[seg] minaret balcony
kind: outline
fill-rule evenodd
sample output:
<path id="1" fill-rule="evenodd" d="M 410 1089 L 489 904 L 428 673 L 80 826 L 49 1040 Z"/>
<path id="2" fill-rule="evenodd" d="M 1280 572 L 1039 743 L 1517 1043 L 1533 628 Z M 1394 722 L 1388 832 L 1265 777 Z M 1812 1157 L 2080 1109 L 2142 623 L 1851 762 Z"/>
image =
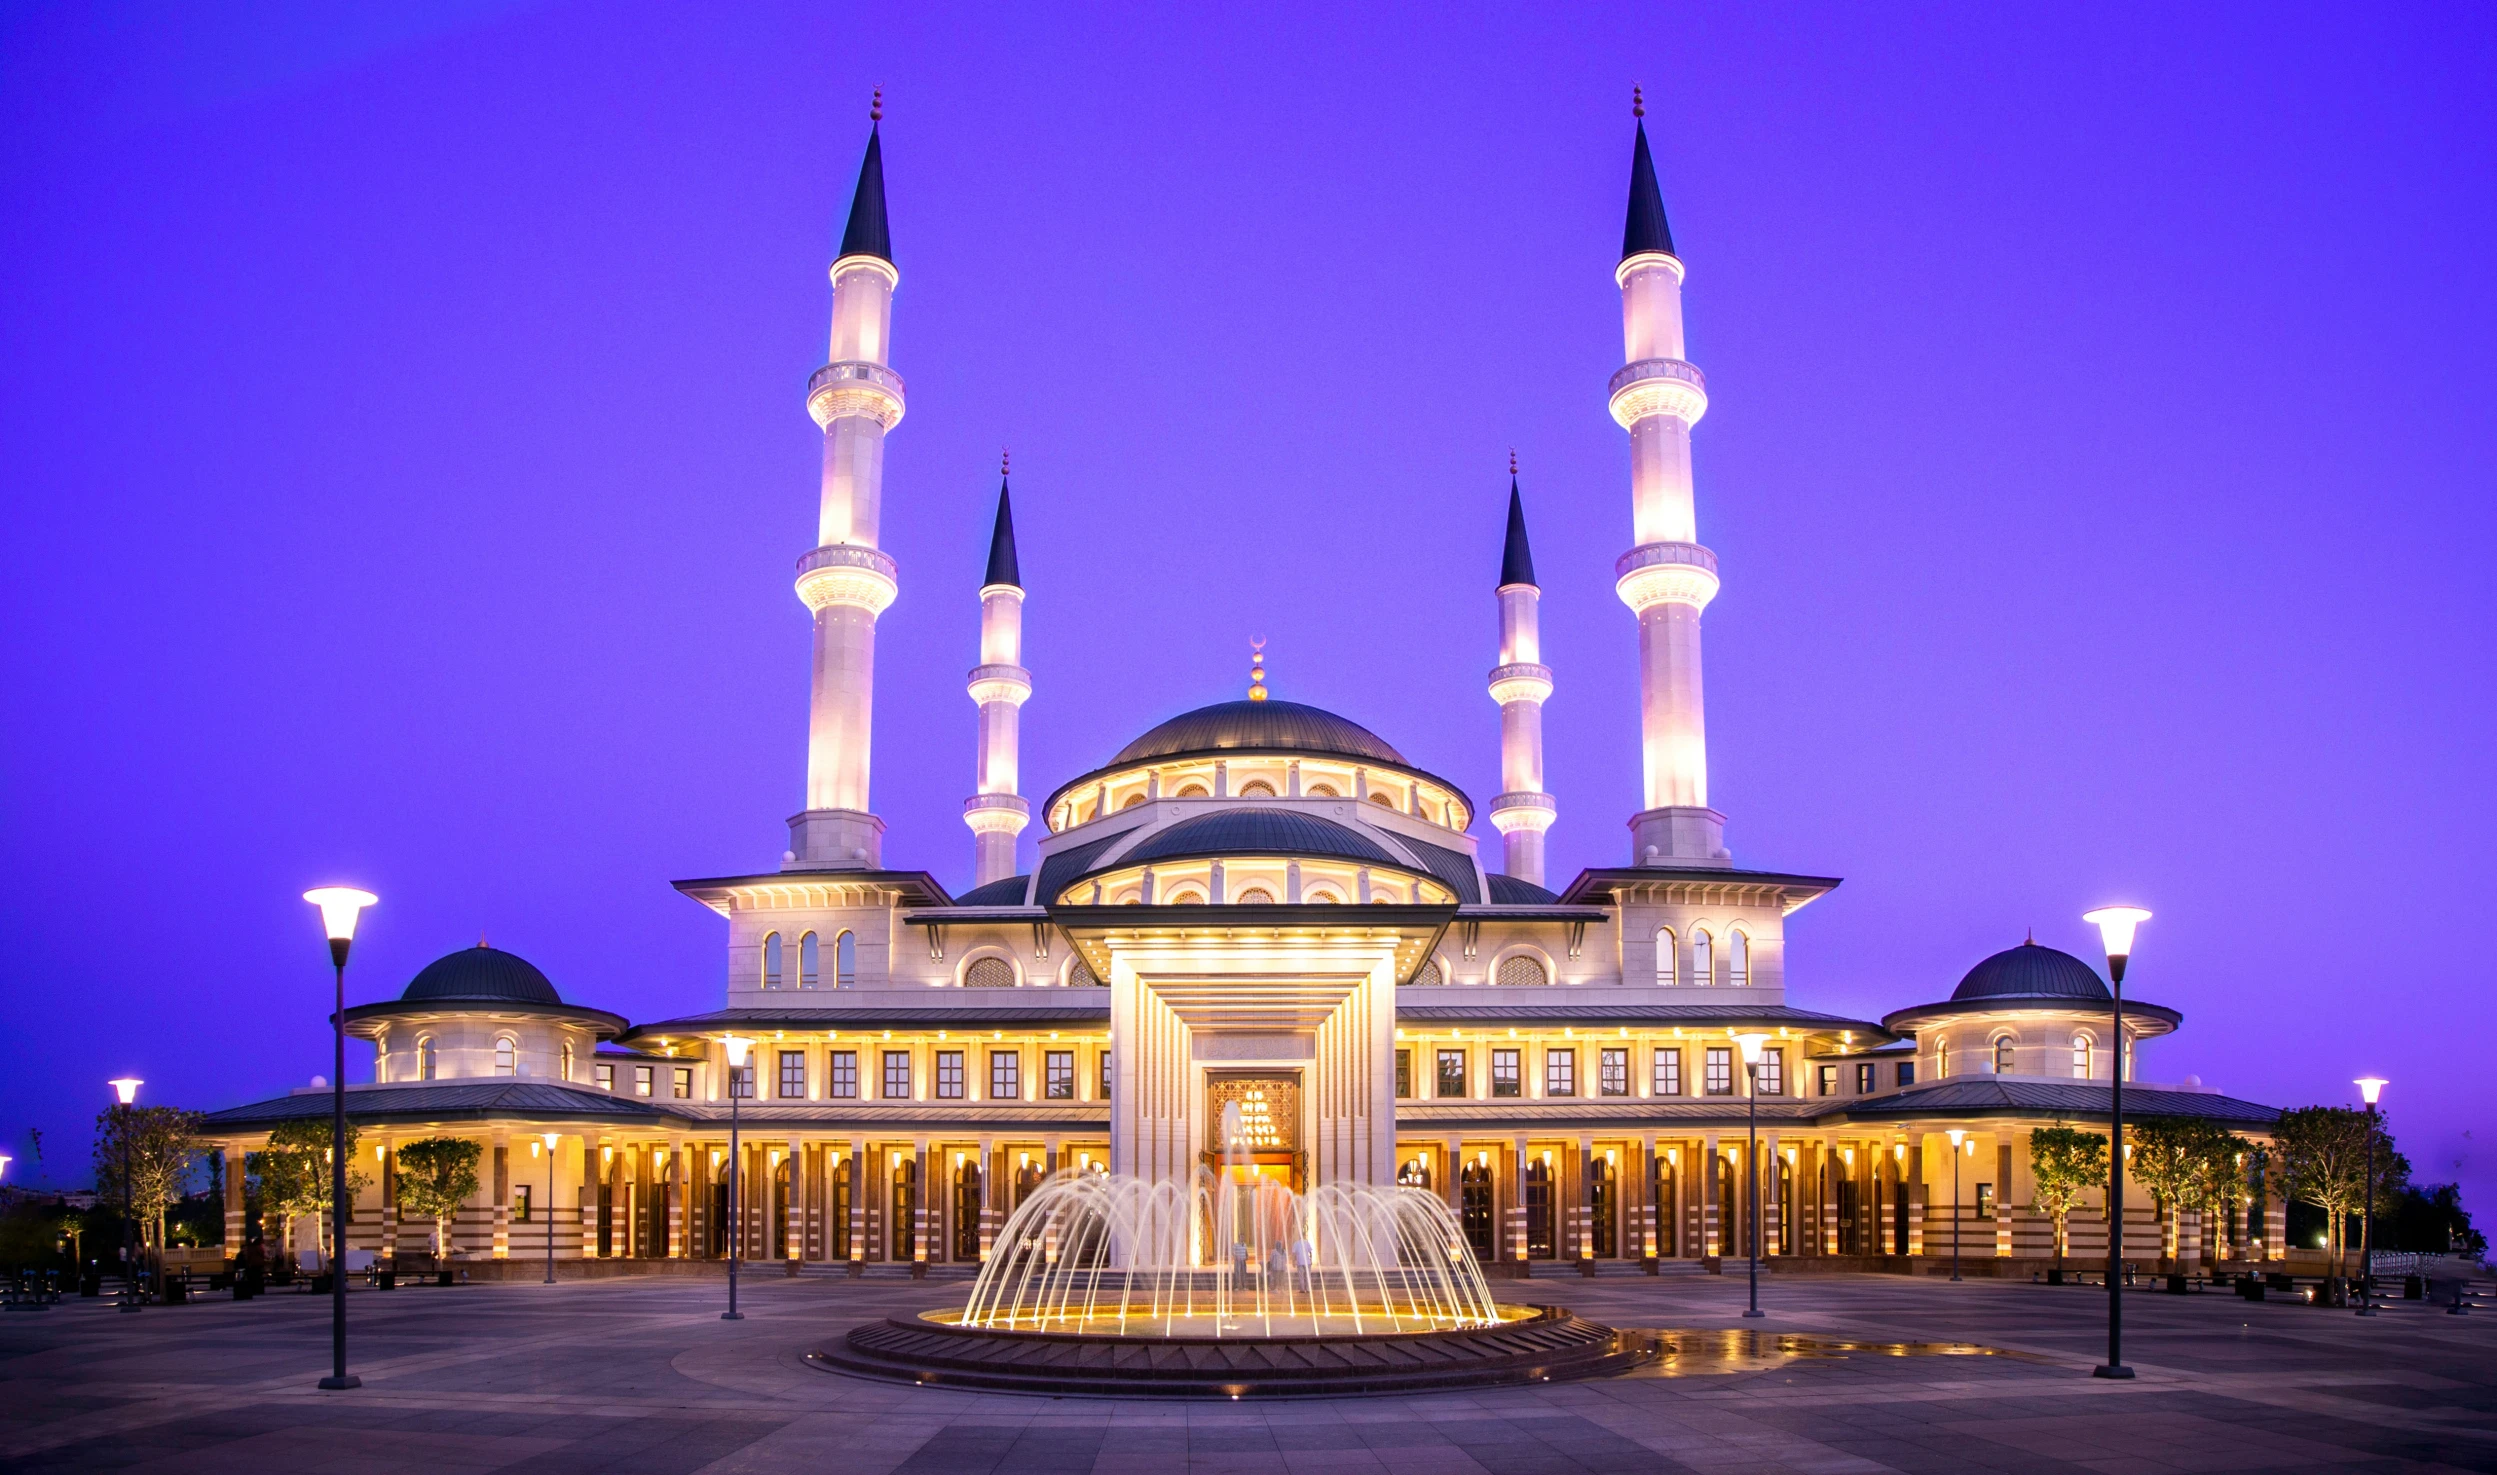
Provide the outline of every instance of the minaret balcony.
<path id="1" fill-rule="evenodd" d="M 904 384 L 901 376 L 882 364 L 865 361 L 844 361 L 825 364 L 810 376 L 805 393 L 808 412 L 821 429 L 828 429 L 834 420 L 849 417 L 875 418 L 887 432 L 904 416 Z"/>
<path id="2" fill-rule="evenodd" d="M 799 559 L 796 592 L 813 614 L 835 605 L 860 607 L 878 616 L 898 597 L 897 564 L 880 550 L 859 545 L 830 545 L 813 550 Z"/>
<path id="3" fill-rule="evenodd" d="M 1513 702 L 1526 701 L 1541 703 L 1548 699 L 1554 687 L 1551 670 L 1540 664 L 1518 663 L 1495 667 L 1489 674 L 1489 691 L 1494 702 L 1504 707 Z"/>
<path id="4" fill-rule="evenodd" d="M 1715 554 L 1705 546 L 1690 543 L 1658 543 L 1641 546 L 1622 556 L 1617 563 L 1617 594 L 1637 614 L 1655 605 L 1667 603 L 1689 605 L 1694 611 L 1704 609 L 1720 589 Z"/>
<path id="5" fill-rule="evenodd" d="M 1031 695 L 1032 687 L 1028 670 L 1014 665 L 991 664 L 973 667 L 968 676 L 968 693 L 975 704 L 983 707 L 993 702 L 1007 702 L 1019 707 Z"/>
<path id="6" fill-rule="evenodd" d="M 1608 406 L 1614 418 L 1626 430 L 1640 421 L 1660 414 L 1669 415 L 1693 426 L 1704 416 L 1708 402 L 1703 373 L 1694 365 L 1678 359 L 1646 359 L 1626 364 L 1613 375 L 1608 385 Z"/>
<path id="7" fill-rule="evenodd" d="M 1538 792 L 1514 792 L 1498 795 L 1490 802 L 1487 815 L 1494 828 L 1504 835 L 1521 832 L 1541 833 L 1549 829 L 1556 820 L 1557 808 L 1552 796 Z"/>
<path id="8" fill-rule="evenodd" d="M 977 834 L 1019 834 L 1029 823 L 1030 803 L 1026 798 L 1012 794 L 989 794 L 975 796 L 964 802 L 965 823 Z"/>

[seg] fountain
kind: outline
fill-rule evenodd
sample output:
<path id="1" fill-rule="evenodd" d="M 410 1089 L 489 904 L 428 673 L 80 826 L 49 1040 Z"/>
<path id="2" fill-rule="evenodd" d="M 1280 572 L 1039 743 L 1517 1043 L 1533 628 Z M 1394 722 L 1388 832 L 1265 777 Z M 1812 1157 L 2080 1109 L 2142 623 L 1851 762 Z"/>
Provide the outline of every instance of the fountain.
<path id="1" fill-rule="evenodd" d="M 1222 1108 L 1223 1158 L 1181 1181 L 1150 1181 L 1095 1169 L 1063 1170 L 1031 1191 L 998 1233 L 963 1308 L 868 1324 L 810 1359 L 826 1367 L 925 1384 L 1030 1392 L 1222 1396 L 1335 1395 L 1548 1380 L 1617 1371 L 1646 1357 L 1644 1345 L 1557 1308 L 1498 1304 L 1448 1204 L 1421 1189 L 1346 1182 L 1299 1193 L 1247 1155 L 1235 1103 Z"/>

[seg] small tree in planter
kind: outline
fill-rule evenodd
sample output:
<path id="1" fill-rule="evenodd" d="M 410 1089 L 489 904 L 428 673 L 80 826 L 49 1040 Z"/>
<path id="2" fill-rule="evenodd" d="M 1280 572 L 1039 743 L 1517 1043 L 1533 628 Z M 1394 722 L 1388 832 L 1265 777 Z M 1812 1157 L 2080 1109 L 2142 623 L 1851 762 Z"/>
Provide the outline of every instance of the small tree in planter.
<path id="1" fill-rule="evenodd" d="M 403 1144 L 397 1151 L 397 1194 L 400 1205 L 408 1211 L 432 1216 L 435 1222 L 435 1251 L 438 1261 L 449 1258 L 448 1230 L 460 1205 L 479 1190 L 478 1166 L 484 1147 L 476 1140 L 436 1136 Z"/>
<path id="2" fill-rule="evenodd" d="M 245 1155 L 245 1170 L 257 1180 L 263 1220 L 275 1219 L 280 1226 L 281 1252 L 291 1255 L 294 1220 L 302 1216 L 313 1216 L 315 1247 L 326 1265 L 334 1261 L 329 1235 L 333 1177 L 330 1161 L 334 1131 L 330 1119 L 308 1117 L 287 1121 L 272 1131 L 267 1149 Z M 351 1121 L 345 1128 L 349 1168 L 347 1183 L 349 1204 L 372 1180 L 356 1168 L 360 1133 Z"/>
<path id="3" fill-rule="evenodd" d="M 2213 1150 L 2212 1137 L 2226 1136 L 2200 1117 L 2152 1117 L 2141 1120 L 2134 1132 L 2133 1151 L 2128 1164 L 2129 1173 L 2151 1193 L 2162 1217 L 2161 1257 L 2173 1267 L 2181 1251 L 2181 1218 L 2184 1208 L 2201 1204 L 2207 1156 Z"/>
<path id="4" fill-rule="evenodd" d="M 2327 1211 L 2329 1247 L 2337 1273 L 2347 1249 L 2347 1219 L 2370 1204 L 2381 1205 L 2409 1183 L 2410 1164 L 2395 1148 L 2380 1111 L 2371 1121 L 2368 1113 L 2353 1108 L 2320 1106 L 2284 1111 L 2274 1131 L 2281 1177 L 2289 1198 Z M 2366 1183 L 2370 1135 L 2374 1140 L 2375 1183 Z"/>
<path id="5" fill-rule="evenodd" d="M 2246 1167 L 2253 1147 L 2247 1140 L 2205 1121 L 2205 1131 L 2199 1146 L 2193 1196 L 2204 1215 L 2204 1259 L 2215 1264 L 2220 1260 L 2239 1213 L 2253 1198 Z M 2216 1232 L 2222 1225 L 2231 1226 L 2227 1232 Z"/>
<path id="6" fill-rule="evenodd" d="M 2068 1247 L 2068 1215 L 2089 1189 L 2107 1182 L 2107 1138 L 2060 1124 L 2035 1130 L 2031 1137 L 2033 1209 L 2051 1218 L 2054 1236 L 2054 1267 L 2059 1277 Z"/>
<path id="7" fill-rule="evenodd" d="M 190 1175 L 207 1146 L 199 1138 L 203 1114 L 175 1107 L 112 1105 L 98 1114 L 94 1150 L 94 1165 L 100 1203 L 140 1224 L 143 1241 L 163 1249 L 165 1210 L 182 1196 Z"/>

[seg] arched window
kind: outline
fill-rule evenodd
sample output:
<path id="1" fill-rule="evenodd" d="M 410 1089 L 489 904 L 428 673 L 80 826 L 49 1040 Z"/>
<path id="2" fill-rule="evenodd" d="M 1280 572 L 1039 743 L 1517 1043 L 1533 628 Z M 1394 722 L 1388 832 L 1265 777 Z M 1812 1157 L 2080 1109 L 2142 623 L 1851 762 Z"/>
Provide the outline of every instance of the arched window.
<path id="1" fill-rule="evenodd" d="M 1950 1073 L 1950 1049 L 1947 1037 L 1937 1036 L 1935 1051 L 1936 1068 L 1935 1073 L 1937 1079 L 1948 1077 Z"/>
<path id="2" fill-rule="evenodd" d="M 1319 889 L 1305 893 L 1305 903 L 1310 904 L 1339 904 L 1339 898 L 1332 893 L 1323 889 Z"/>
<path id="3" fill-rule="evenodd" d="M 1304 792 L 1307 797 L 1319 798 L 1336 798 L 1341 796 L 1331 784 L 1321 782 L 1308 785 Z"/>
<path id="4" fill-rule="evenodd" d="M 1073 961 L 1067 976 L 1067 987 L 1093 987 L 1100 986 L 1100 981 L 1083 958 L 1079 954 Z"/>
<path id="5" fill-rule="evenodd" d="M 2015 1072 L 2015 1042 L 2008 1036 L 1995 1041 L 1993 1067 L 1996 1074 L 2009 1074 Z"/>
<path id="6" fill-rule="evenodd" d="M 1446 986 L 1450 980 L 1449 968 L 1444 959 L 1434 958 L 1423 971 L 1420 981 L 1433 986 Z"/>
<path id="7" fill-rule="evenodd" d="M 2123 1079 L 2128 1082 L 2134 1079 L 2136 1059 L 2135 1052 L 2136 1038 L 2128 1033 L 2120 1038 L 2120 1056 Z"/>
<path id="8" fill-rule="evenodd" d="M 1017 985 L 1014 966 L 1005 959 L 992 956 L 975 959 L 966 970 L 962 986 L 969 988 L 1011 988 Z"/>
<path id="9" fill-rule="evenodd" d="M 417 1079 L 424 1081 L 437 1079 L 437 1065 L 435 1043 L 431 1036 L 419 1037 L 417 1045 Z"/>
<path id="10" fill-rule="evenodd" d="M 1677 939 L 1671 928 L 1659 928 L 1655 935 L 1655 966 L 1657 982 L 1661 986 L 1675 986 L 1678 981 Z"/>
<path id="11" fill-rule="evenodd" d="M 1140 904 L 1141 900 L 1141 889 L 1131 887 L 1120 892 L 1113 899 L 1113 904 L 1124 905 Z"/>
<path id="12" fill-rule="evenodd" d="M 1393 797 L 1386 793 L 1380 792 L 1375 792 L 1369 795 L 1368 802 L 1393 810 L 1398 807 Z"/>
<path id="13" fill-rule="evenodd" d="M 1746 933 L 1737 927 L 1730 931 L 1727 944 L 1728 984 L 1734 987 L 1744 987 L 1749 985 L 1749 941 Z"/>
<path id="14" fill-rule="evenodd" d="M 567 1040 L 561 1047 L 560 1058 L 561 1078 L 568 1082 L 573 1079 L 575 1054 L 573 1044 Z"/>
<path id="15" fill-rule="evenodd" d="M 1690 975 L 1691 983 L 1696 986 L 1711 986 L 1714 981 L 1713 954 L 1710 935 L 1703 929 L 1693 931 L 1691 939 L 1691 956 Z"/>
<path id="16" fill-rule="evenodd" d="M 1499 963 L 1496 975 L 1496 986 L 1540 986 L 1549 984 L 1549 976 L 1542 962 L 1531 954 L 1510 955 Z"/>
<path id="17" fill-rule="evenodd" d="M 802 935 L 799 947 L 800 962 L 799 975 L 799 987 L 803 990 L 817 989 L 820 985 L 820 944 L 817 934 L 811 931 Z"/>
<path id="18" fill-rule="evenodd" d="M 1192 889 L 1176 891 L 1170 898 L 1168 904 L 1173 905 L 1203 905 L 1205 899 L 1203 894 Z"/>
<path id="19" fill-rule="evenodd" d="M 2075 1034 L 2071 1041 L 2071 1076 L 2076 1079 L 2088 1079 L 2092 1072 L 2092 1060 L 2093 1042 L 2088 1034 Z"/>
<path id="20" fill-rule="evenodd" d="M 776 932 L 767 935 L 763 949 L 763 969 L 762 986 L 766 989 L 778 989 L 782 987 L 783 977 L 783 949 L 781 935 Z"/>
<path id="21" fill-rule="evenodd" d="M 856 979 L 856 941 L 854 933 L 846 930 L 838 934 L 835 941 L 835 966 L 836 988 L 846 989 L 854 987 Z"/>
<path id="22" fill-rule="evenodd" d="M 1146 795 L 1140 791 L 1126 798 L 1119 806 L 1121 812 L 1138 806 L 1146 802 Z"/>
<path id="23" fill-rule="evenodd" d="M 1263 887 L 1251 887 L 1240 893 L 1233 904 L 1242 905 L 1273 905 L 1273 895 Z"/>
<path id="24" fill-rule="evenodd" d="M 516 1074 L 517 1065 L 515 1041 L 509 1036 L 497 1036 L 494 1045 L 494 1072 L 499 1076 L 508 1076 Z"/>
<path id="25" fill-rule="evenodd" d="M 1272 785 L 1263 779 L 1251 781 L 1244 785 L 1240 792 L 1241 797 L 1276 797 L 1276 792 Z"/>
<path id="26" fill-rule="evenodd" d="M 1194 782 L 1190 782 L 1179 789 L 1174 797 L 1184 799 L 1209 797 L 1209 792 L 1204 785 Z"/>

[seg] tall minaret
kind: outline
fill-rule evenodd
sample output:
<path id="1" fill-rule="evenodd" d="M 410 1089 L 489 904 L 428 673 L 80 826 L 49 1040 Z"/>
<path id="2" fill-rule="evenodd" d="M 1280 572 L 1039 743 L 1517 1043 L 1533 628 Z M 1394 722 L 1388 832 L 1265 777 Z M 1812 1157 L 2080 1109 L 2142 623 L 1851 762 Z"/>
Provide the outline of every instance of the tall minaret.
<path id="1" fill-rule="evenodd" d="M 1617 592 L 1639 618 L 1644 807 L 1630 822 L 1633 864 L 1727 865 L 1722 815 L 1708 807 L 1699 617 L 1719 587 L 1715 555 L 1697 542 L 1688 436 L 1707 406 L 1703 375 L 1685 359 L 1681 290 L 1685 267 L 1675 254 L 1643 124 L 1643 101 L 1634 88 L 1635 141 L 1623 254 L 1615 275 L 1623 297 L 1626 364 L 1610 379 L 1608 407 L 1631 437 L 1635 546 L 1617 562 Z"/>
<path id="2" fill-rule="evenodd" d="M 964 803 L 965 820 L 975 834 L 975 887 L 1015 875 L 1017 835 L 1028 825 L 1030 801 L 1019 796 L 1019 708 L 1031 693 L 1030 674 L 1021 665 L 1023 599 L 1007 483 L 1007 467 L 1001 456 L 1001 485 L 986 571 L 979 595 L 982 609 L 980 663 L 969 672 L 968 693 L 980 711 L 975 795 Z"/>
<path id="3" fill-rule="evenodd" d="M 833 296 L 829 361 L 809 378 L 807 410 L 825 433 L 818 546 L 798 561 L 797 593 L 813 614 L 814 634 L 806 806 L 792 821 L 789 867 L 880 869 L 883 822 L 868 809 L 876 620 L 897 596 L 896 565 L 878 546 L 884 437 L 904 414 L 903 381 L 887 365 L 892 297 L 899 275 L 892 262 L 881 165 L 879 89 L 871 114 L 871 131 L 839 253 L 830 268 Z"/>
<path id="4" fill-rule="evenodd" d="M 1510 460 L 1512 483 L 1500 577 L 1496 592 L 1499 610 L 1499 663 L 1489 674 L 1489 692 L 1502 711 L 1502 793 L 1492 800 L 1488 816 L 1503 838 L 1505 874 L 1538 886 L 1544 885 L 1544 834 L 1557 818 L 1553 799 L 1544 790 L 1543 704 L 1553 689 L 1550 669 L 1539 662 L 1539 589 L 1534 574 L 1513 451 Z"/>

